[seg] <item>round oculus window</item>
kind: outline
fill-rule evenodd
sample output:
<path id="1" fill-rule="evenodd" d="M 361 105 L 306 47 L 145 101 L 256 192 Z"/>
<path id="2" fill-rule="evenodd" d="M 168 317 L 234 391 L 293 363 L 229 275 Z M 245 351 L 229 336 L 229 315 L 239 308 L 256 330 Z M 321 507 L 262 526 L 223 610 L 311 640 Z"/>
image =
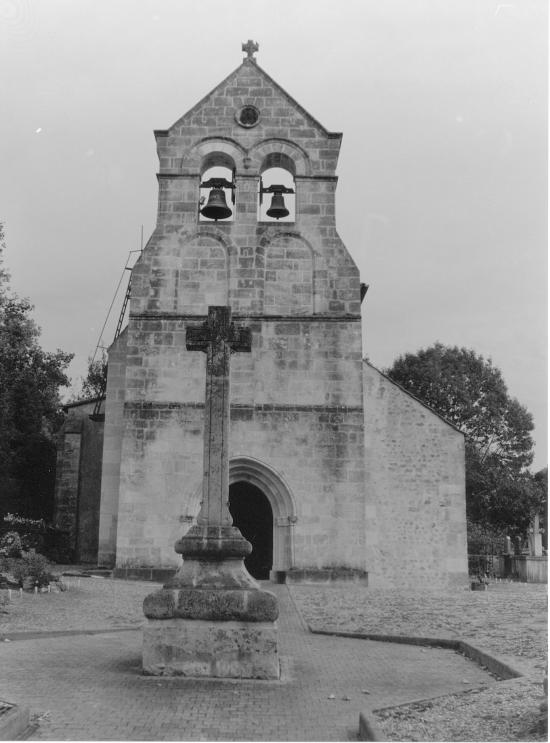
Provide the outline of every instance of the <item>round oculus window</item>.
<path id="1" fill-rule="evenodd" d="M 260 117 L 260 113 L 256 106 L 248 105 L 243 107 L 237 112 L 236 117 L 238 123 L 242 126 L 248 128 L 254 127 L 259 121 Z"/>

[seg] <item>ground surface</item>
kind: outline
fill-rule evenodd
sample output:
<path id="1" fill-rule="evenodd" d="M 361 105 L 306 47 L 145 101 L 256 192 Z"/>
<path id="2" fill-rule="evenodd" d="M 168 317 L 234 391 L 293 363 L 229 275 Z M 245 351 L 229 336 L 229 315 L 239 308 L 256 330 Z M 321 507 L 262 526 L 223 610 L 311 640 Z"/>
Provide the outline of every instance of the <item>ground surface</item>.
<path id="1" fill-rule="evenodd" d="M 39 724 L 34 739 L 207 740 L 347 740 L 356 736 L 359 711 L 391 708 L 372 717 L 387 740 L 546 740 L 546 735 L 537 727 L 546 662 L 546 586 L 522 584 L 492 584 L 488 592 L 457 591 L 449 595 L 378 592 L 354 586 L 324 588 L 301 586 L 291 588 L 292 597 L 311 626 L 324 629 L 427 637 L 460 637 L 507 660 L 527 676 L 520 680 L 497 682 L 474 663 L 446 650 L 312 635 L 305 631 L 285 586 L 269 586 L 278 593 L 281 606 L 280 645 L 283 674 L 281 682 L 226 682 L 147 678 L 140 675 L 142 600 L 155 584 L 92 578 L 67 578 L 67 593 L 14 596 L 6 614 L 0 613 L 0 638 L 12 639 L 0 645 L 0 699 L 29 705 Z M 65 634 L 101 629 L 98 634 Z M 418 699 L 431 699 L 421 704 L 406 704 Z"/>
<path id="2" fill-rule="evenodd" d="M 547 669 L 547 585 L 503 582 L 490 584 L 488 591 L 481 592 L 465 590 L 446 593 L 432 593 L 377 591 L 361 587 L 296 587 L 292 589 L 293 598 L 310 626 L 316 629 L 360 632 L 375 634 L 462 639 L 498 657 L 525 674 L 524 678 L 500 683 L 480 692 L 468 692 L 403 707 L 389 709 L 375 715 L 373 719 L 386 740 L 458 741 L 465 740 L 488 741 L 547 740 L 539 705 L 543 698 L 542 682 Z"/>

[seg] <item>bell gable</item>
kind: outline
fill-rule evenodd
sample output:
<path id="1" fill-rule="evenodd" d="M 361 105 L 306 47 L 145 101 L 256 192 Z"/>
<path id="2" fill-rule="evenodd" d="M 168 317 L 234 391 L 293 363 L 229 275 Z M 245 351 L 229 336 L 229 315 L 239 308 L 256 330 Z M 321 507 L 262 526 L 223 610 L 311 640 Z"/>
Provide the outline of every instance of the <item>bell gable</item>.
<path id="1" fill-rule="evenodd" d="M 237 170 L 254 170 L 262 154 L 262 143 L 275 140 L 293 147 L 308 164 L 305 174 L 334 174 L 342 137 L 340 133 L 329 132 L 262 69 L 253 58 L 244 58 L 243 63 L 178 120 L 167 130 L 155 130 L 161 173 L 182 173 L 197 170 L 201 160 L 201 144 L 219 139 L 229 145 L 240 154 Z"/>

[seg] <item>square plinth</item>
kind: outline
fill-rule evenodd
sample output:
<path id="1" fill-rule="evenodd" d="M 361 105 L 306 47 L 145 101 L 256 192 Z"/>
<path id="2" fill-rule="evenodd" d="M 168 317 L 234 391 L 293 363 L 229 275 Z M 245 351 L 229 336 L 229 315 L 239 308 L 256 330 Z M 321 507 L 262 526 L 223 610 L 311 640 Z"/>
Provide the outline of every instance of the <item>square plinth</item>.
<path id="1" fill-rule="evenodd" d="M 275 622 L 251 622 L 174 619 L 161 620 L 149 619 L 143 629 L 143 674 L 153 675 L 228 678 L 278 679 L 280 674 L 277 644 L 277 628 Z"/>

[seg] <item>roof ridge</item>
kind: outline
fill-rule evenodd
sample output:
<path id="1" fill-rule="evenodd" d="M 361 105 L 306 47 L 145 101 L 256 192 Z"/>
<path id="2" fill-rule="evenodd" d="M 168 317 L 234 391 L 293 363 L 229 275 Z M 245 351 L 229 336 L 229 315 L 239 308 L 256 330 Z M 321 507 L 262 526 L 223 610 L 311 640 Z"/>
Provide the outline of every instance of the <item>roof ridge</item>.
<path id="1" fill-rule="evenodd" d="M 252 65 L 306 118 L 312 122 L 327 138 L 342 138 L 342 132 L 330 132 L 292 96 L 258 64 L 255 59 L 244 58 L 240 65 L 233 70 L 188 110 L 176 119 L 173 124 L 166 129 L 154 131 L 156 136 L 164 136 L 180 122 L 194 112 L 208 100 L 218 88 L 227 84 L 231 78 L 239 72 L 243 67 Z"/>
<path id="2" fill-rule="evenodd" d="M 407 395 L 439 418 L 445 423 L 458 432 L 465 436 L 465 432 L 459 428 L 453 423 L 451 422 L 425 402 L 416 396 L 393 379 L 387 374 L 382 371 L 368 360 L 363 358 L 363 362 L 372 368 L 391 383 L 397 387 Z"/>

